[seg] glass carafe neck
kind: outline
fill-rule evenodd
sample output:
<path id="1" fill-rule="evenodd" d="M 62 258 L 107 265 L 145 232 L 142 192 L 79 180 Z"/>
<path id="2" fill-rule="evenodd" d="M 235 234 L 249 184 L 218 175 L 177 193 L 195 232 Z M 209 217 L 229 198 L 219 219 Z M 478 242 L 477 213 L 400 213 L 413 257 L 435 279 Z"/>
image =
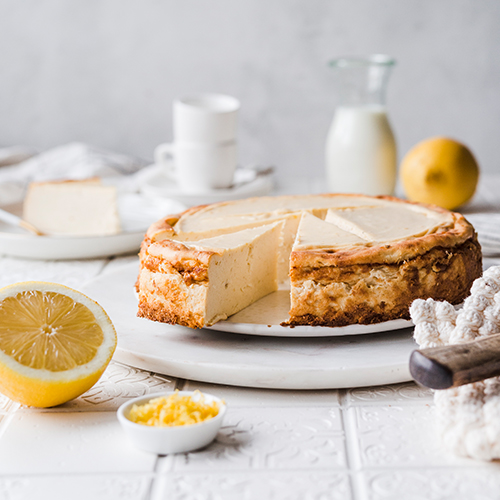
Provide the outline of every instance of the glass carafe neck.
<path id="1" fill-rule="evenodd" d="M 385 106 L 385 101 L 386 89 L 391 70 L 396 63 L 395 59 L 385 55 L 374 55 L 364 58 L 349 57 L 336 59 L 330 62 L 330 66 L 335 70 L 337 81 L 337 87 L 338 105 L 343 106 Z"/>

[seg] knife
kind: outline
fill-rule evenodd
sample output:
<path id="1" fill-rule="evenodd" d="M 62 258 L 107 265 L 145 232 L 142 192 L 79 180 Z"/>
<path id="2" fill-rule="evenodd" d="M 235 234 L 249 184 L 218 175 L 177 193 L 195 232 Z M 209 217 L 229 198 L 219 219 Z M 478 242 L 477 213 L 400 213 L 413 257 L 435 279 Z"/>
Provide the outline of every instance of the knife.
<path id="1" fill-rule="evenodd" d="M 491 336 L 470 342 L 416 350 L 411 353 L 409 364 L 410 372 L 415 381 L 424 386 L 433 389 L 444 389 L 456 387 L 500 375 L 500 333 Z"/>

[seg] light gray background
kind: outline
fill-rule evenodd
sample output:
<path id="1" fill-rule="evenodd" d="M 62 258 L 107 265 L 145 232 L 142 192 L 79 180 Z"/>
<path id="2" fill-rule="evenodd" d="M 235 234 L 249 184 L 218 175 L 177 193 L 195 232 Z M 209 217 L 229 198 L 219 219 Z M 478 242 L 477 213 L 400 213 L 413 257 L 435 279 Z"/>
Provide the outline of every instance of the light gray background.
<path id="1" fill-rule="evenodd" d="M 335 56 L 386 53 L 395 56 L 399 63 L 390 80 L 388 101 L 391 119 L 398 139 L 400 158 L 417 141 L 435 135 L 448 135 L 469 144 L 485 171 L 500 171 L 498 146 L 500 134 L 500 0 L 55 0 L 0 0 L 0 146 L 23 144 L 43 149 L 77 140 L 116 151 L 151 159 L 155 145 L 171 139 L 171 101 L 177 96 L 203 91 L 228 93 L 242 100 L 239 136 L 242 163 L 276 164 L 280 175 L 322 174 L 324 141 L 334 110 L 336 97 L 333 76 L 326 63 Z"/>

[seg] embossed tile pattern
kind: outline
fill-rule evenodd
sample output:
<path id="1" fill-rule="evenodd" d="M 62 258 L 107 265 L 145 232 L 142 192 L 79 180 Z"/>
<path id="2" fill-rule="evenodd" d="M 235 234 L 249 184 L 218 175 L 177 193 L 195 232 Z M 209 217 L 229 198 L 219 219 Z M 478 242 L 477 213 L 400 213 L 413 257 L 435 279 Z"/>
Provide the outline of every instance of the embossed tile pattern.
<path id="1" fill-rule="evenodd" d="M 229 409 L 222 428 L 214 442 L 206 448 L 197 452 L 175 456 L 173 464 L 173 470 L 207 470 L 282 469 L 292 468 L 302 470 L 318 468 L 338 469 L 346 466 L 345 442 L 339 408 L 322 408 L 296 408 L 293 412 L 285 408 L 243 408 Z"/>
<path id="2" fill-rule="evenodd" d="M 88 410 L 116 410 L 123 403 L 130 399 L 152 393 L 166 391 L 171 391 L 175 389 L 176 379 L 170 379 L 164 376 L 152 374 L 138 369 L 117 363 L 111 362 L 101 378 L 95 386 L 78 398 L 58 407 L 57 411 L 64 409 L 75 411 Z"/>
<path id="3" fill-rule="evenodd" d="M 409 383 L 397 384 L 386 386 L 380 386 L 368 388 L 358 388 L 347 390 L 346 403 L 350 405 L 364 405 L 372 403 L 378 405 L 398 403 L 397 404 L 413 403 L 417 402 L 432 403 L 433 399 L 433 391 L 418 385 L 410 381 Z"/>
<path id="4" fill-rule="evenodd" d="M 39 409 L 22 406 L 19 411 L 53 412 L 70 411 L 116 411 L 120 405 L 131 399 L 151 393 L 175 390 L 177 379 L 152 373 L 111 361 L 109 365 L 97 383 L 88 391 L 79 397 L 66 403 L 53 408 Z"/>
<path id="5" fill-rule="evenodd" d="M 343 473 L 323 471 L 319 472 L 311 472 L 275 472 L 271 474 L 253 473 L 211 474 L 169 474 L 160 477 L 153 491 L 152 500 L 183 500 L 187 499 L 206 500 L 262 499 L 277 500 L 348 500 L 353 499 L 348 475 Z"/>
<path id="6" fill-rule="evenodd" d="M 348 417 L 356 427 L 356 446 L 359 460 L 362 466 L 373 467 L 401 467 L 455 464 L 462 464 L 467 461 L 445 453 L 435 432 L 433 412 L 434 407 L 427 405 L 409 405 L 394 406 L 369 406 L 348 408 Z"/>
<path id="7" fill-rule="evenodd" d="M 31 500 L 35 499 L 50 500 L 146 500 L 153 477 L 136 474 L 118 475 L 109 475 L 97 474 L 95 475 L 68 475 L 46 476 L 9 476 L 0 478 L 0 498 L 8 500 Z"/>
<path id="8" fill-rule="evenodd" d="M 367 498 L 371 500 L 398 500 L 402 499 L 421 500 L 453 500 L 458 499 L 469 500 L 497 500 L 500 496 L 500 467 L 483 469 L 473 466 L 459 469 L 427 468 L 408 471 L 402 470 L 377 472 L 373 471 L 368 471 L 364 473 L 365 488 L 368 493 Z"/>
<path id="9" fill-rule="evenodd" d="M 136 449 L 126 438 L 114 412 L 80 412 L 76 413 L 26 412 L 15 413 L 1 438 L 0 455 L 0 470 L 2 474 L 48 474 L 58 472 L 62 474 L 72 473 L 151 472 L 155 466 L 156 456 Z"/>

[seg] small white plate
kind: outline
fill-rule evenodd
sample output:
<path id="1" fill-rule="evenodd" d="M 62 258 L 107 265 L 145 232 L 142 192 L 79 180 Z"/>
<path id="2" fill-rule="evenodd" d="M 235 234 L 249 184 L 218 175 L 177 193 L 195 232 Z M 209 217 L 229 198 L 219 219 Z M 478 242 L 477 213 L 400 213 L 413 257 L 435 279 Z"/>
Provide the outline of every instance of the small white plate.
<path id="1" fill-rule="evenodd" d="M 171 392 L 155 393 L 133 399 L 121 405 L 117 412 L 118 419 L 129 439 L 139 448 L 145 451 L 162 455 L 174 453 L 184 453 L 205 447 L 214 440 L 221 426 L 226 409 L 226 405 L 218 398 L 212 395 L 203 393 L 207 403 L 216 402 L 219 406 L 219 413 L 214 417 L 196 424 L 182 426 L 162 427 L 154 427 L 135 423 L 128 419 L 133 404 L 142 405 L 157 397 L 167 397 L 175 392 Z M 187 391 L 178 391 L 179 396 L 193 396 L 195 392 Z"/>
<path id="2" fill-rule="evenodd" d="M 184 211 L 186 206 L 174 200 L 152 200 L 140 194 L 127 193 L 118 196 L 118 206 L 122 228 L 122 232 L 115 235 L 103 236 L 35 236 L 22 229 L 0 221 L 0 254 L 29 259 L 56 260 L 93 258 L 101 258 L 138 251 L 145 232 L 150 225 L 164 215 Z M 22 204 L 0 207 L 20 217 L 22 210 Z"/>
<path id="3" fill-rule="evenodd" d="M 233 187 L 225 189 L 216 189 L 192 193 L 183 192 L 177 184 L 175 179 L 171 176 L 167 175 L 162 167 L 158 166 L 155 168 L 150 168 L 150 172 L 143 177 L 140 191 L 145 195 L 152 197 L 172 198 L 189 206 L 241 199 L 256 196 L 264 196 L 270 193 L 273 188 L 272 174 L 265 174 L 252 177 L 247 175 L 246 169 L 243 168 L 237 169 L 235 176 L 235 183 Z"/>

